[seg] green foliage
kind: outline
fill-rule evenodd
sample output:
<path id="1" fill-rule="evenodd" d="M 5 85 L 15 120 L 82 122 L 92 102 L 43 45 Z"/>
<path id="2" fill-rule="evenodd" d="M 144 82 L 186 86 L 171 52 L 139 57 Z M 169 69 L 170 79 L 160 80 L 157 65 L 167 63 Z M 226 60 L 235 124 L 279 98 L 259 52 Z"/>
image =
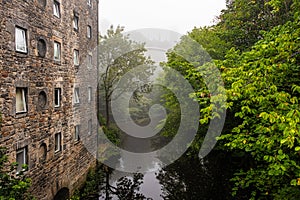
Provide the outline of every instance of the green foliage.
<path id="1" fill-rule="evenodd" d="M 104 179 L 105 175 L 100 166 L 97 165 L 96 169 L 91 169 L 88 174 L 86 180 L 84 184 L 79 190 L 75 191 L 75 193 L 71 198 L 71 200 L 81 200 L 79 199 L 86 200 L 91 200 L 98 199 L 99 197 L 99 193 L 101 189 L 101 187 L 104 183 Z"/>
<path id="2" fill-rule="evenodd" d="M 261 0 L 234 0 L 227 2 L 227 9 L 223 10 L 221 15 L 219 17 L 219 22 L 216 27 L 222 31 L 219 35 L 222 40 L 226 41 L 230 44 L 237 49 L 242 50 L 246 50 L 250 48 L 256 42 L 261 39 L 263 35 L 261 31 L 267 31 L 271 30 L 275 26 L 284 24 L 288 21 L 293 19 L 293 12 L 291 8 L 294 0 L 273 0 L 269 1 Z"/>
<path id="3" fill-rule="evenodd" d="M 202 46 L 212 59 L 217 59 L 215 60 L 223 59 L 226 53 L 230 48 L 230 44 L 226 40 L 222 40 L 220 37 L 221 33 L 222 35 L 222 31 L 219 27 L 215 26 L 211 26 L 213 27 L 208 27 L 194 28 L 188 35 L 191 39 L 195 40 L 198 44 L 202 45 Z"/>
<path id="4" fill-rule="evenodd" d="M 29 189 L 31 185 L 31 180 L 24 175 L 22 171 L 18 174 L 17 175 L 15 169 L 16 171 L 17 164 L 15 163 L 10 166 L 7 164 L 8 160 L 8 158 L 6 154 L 6 150 L 4 148 L 0 147 L 0 199 L 3 200 L 20 200 L 33 199 L 33 198 L 28 192 Z M 26 166 L 24 166 L 25 170 Z"/>
<path id="5" fill-rule="evenodd" d="M 298 196 L 300 195 L 299 185 L 300 172 L 299 151 L 300 142 L 299 137 L 300 123 L 300 112 L 298 88 L 300 84 L 299 76 L 300 70 L 299 62 L 300 36 L 300 30 L 299 21 L 288 22 L 284 25 L 275 27 L 269 32 L 264 35 L 264 39 L 260 40 L 252 47 L 251 51 L 245 52 L 240 55 L 234 50 L 227 55 L 228 59 L 218 64 L 224 69 L 223 76 L 227 88 L 228 102 L 228 107 L 235 112 L 234 118 L 229 120 L 239 119 L 240 123 L 233 125 L 231 133 L 222 135 L 219 139 L 226 142 L 225 147 L 237 151 L 241 151 L 245 152 L 253 158 L 254 163 L 246 169 L 241 169 L 232 180 L 235 184 L 233 195 L 247 188 L 252 190 L 251 195 L 253 199 L 263 199 L 269 197 L 279 199 L 283 198 L 282 194 L 288 191 Z M 239 58 L 233 60 L 229 58 Z"/>
<path id="6" fill-rule="evenodd" d="M 295 0 L 248 1 L 237 0 L 228 2 L 228 8 L 222 12 L 218 24 L 210 28 L 195 29 L 189 34 L 218 60 L 200 63 L 198 58 L 202 58 L 198 51 L 194 51 L 194 45 L 184 42 L 183 48 L 184 52 L 179 54 L 168 52 L 168 61 L 166 65 L 180 72 L 193 85 L 195 92 L 191 96 L 199 102 L 200 108 L 202 129 L 208 125 L 211 120 L 218 118 L 218 113 L 214 104 L 226 100 L 224 95 L 211 95 L 211 91 L 218 91 L 222 89 L 217 87 L 208 90 L 209 85 L 204 84 L 203 76 L 212 81 L 219 78 L 210 74 L 209 66 L 215 64 L 222 73 L 227 96 L 227 117 L 222 134 L 219 138 L 219 145 L 223 151 L 231 151 L 231 155 L 242 162 L 239 166 L 232 166 L 239 168 L 232 179 L 233 185 L 232 189 L 234 198 L 244 197 L 254 199 L 298 199 L 300 195 L 300 163 L 299 159 L 300 143 L 300 108 L 299 104 L 300 90 L 300 81 L 299 77 L 300 71 L 300 28 L 299 1 Z M 201 134 L 206 131 L 199 129 L 197 139 L 192 145 L 192 150 L 196 151 L 201 145 Z M 167 94 L 165 98 L 167 108 L 171 109 L 176 103 L 172 95 Z M 193 62 L 187 62 L 185 53 L 189 55 Z M 217 46 L 220 41 L 220 46 L 224 47 L 226 54 Z M 174 117 L 174 122 L 177 123 L 180 113 Z M 172 131 L 171 125 L 166 131 Z M 229 49 L 227 45 L 234 47 Z"/>
<path id="7" fill-rule="evenodd" d="M 116 88 L 117 84 L 124 75 L 131 70 L 138 66 L 144 65 L 148 66 L 148 69 L 139 73 L 138 72 L 139 77 L 135 77 L 135 80 L 131 79 L 126 80 L 126 84 L 128 88 L 136 86 L 137 80 L 141 80 L 147 82 L 150 76 L 153 72 L 153 61 L 149 58 L 145 56 L 146 49 L 144 48 L 145 44 L 137 42 L 130 40 L 129 36 L 123 34 L 124 28 L 119 26 L 115 29 L 112 25 L 107 31 L 106 35 L 100 37 L 99 50 L 100 48 L 99 54 L 100 88 L 100 102 L 103 102 L 105 107 L 106 126 L 109 127 L 110 125 L 110 107 L 109 105 L 112 99 L 112 95 Z"/>

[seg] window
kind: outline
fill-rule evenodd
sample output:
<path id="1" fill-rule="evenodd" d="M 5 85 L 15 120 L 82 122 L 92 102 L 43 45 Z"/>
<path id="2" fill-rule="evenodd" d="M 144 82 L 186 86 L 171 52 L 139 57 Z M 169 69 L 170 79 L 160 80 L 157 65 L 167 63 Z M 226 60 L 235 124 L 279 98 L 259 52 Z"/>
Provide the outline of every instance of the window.
<path id="1" fill-rule="evenodd" d="M 45 143 L 43 143 L 40 145 L 39 152 L 39 160 L 42 164 L 45 160 L 46 162 L 47 154 L 47 147 Z"/>
<path id="2" fill-rule="evenodd" d="M 38 96 L 38 108 L 41 109 L 45 109 L 45 108 L 47 104 L 47 94 L 43 91 L 41 91 Z"/>
<path id="3" fill-rule="evenodd" d="M 27 53 L 27 45 L 26 34 L 26 30 L 21 28 L 16 27 L 15 30 L 15 39 L 16 51 L 23 52 L 23 53 Z"/>
<path id="4" fill-rule="evenodd" d="M 41 57 L 45 57 L 47 49 L 45 40 L 41 39 L 39 39 L 38 42 L 37 47 L 38 51 L 38 55 Z"/>
<path id="5" fill-rule="evenodd" d="M 59 88 L 55 88 L 54 93 L 54 107 L 60 107 L 61 103 L 61 89 Z"/>
<path id="6" fill-rule="evenodd" d="M 80 139 L 79 135 L 80 133 L 80 125 L 76 125 L 75 128 L 74 140 L 77 141 L 81 140 Z"/>
<path id="7" fill-rule="evenodd" d="M 88 65 L 87 66 L 89 69 L 92 68 L 92 55 L 88 55 Z"/>
<path id="8" fill-rule="evenodd" d="M 79 64 L 79 51 L 78 50 L 74 50 L 74 56 L 73 54 L 74 60 L 74 65 L 78 66 Z"/>
<path id="9" fill-rule="evenodd" d="M 59 18 L 60 18 L 60 3 L 58 1 L 54 0 L 53 7 L 53 12 L 54 16 L 55 16 Z"/>
<path id="10" fill-rule="evenodd" d="M 92 36 L 92 30 L 91 26 L 88 25 L 87 28 L 87 38 L 91 38 Z"/>
<path id="11" fill-rule="evenodd" d="M 91 118 L 88 122 L 88 134 L 90 135 L 92 132 L 92 122 Z"/>
<path id="12" fill-rule="evenodd" d="M 54 60 L 56 61 L 60 61 L 61 57 L 61 44 L 58 42 L 54 42 Z"/>
<path id="13" fill-rule="evenodd" d="M 56 135 L 55 133 L 55 152 L 57 152 L 61 151 L 61 133 L 57 133 Z"/>
<path id="14" fill-rule="evenodd" d="M 74 93 L 74 103 L 76 104 L 80 103 L 79 96 L 79 88 L 75 88 Z"/>
<path id="15" fill-rule="evenodd" d="M 88 102 L 90 103 L 92 100 L 92 87 L 88 87 Z"/>
<path id="16" fill-rule="evenodd" d="M 87 5 L 92 6 L 92 4 L 91 0 L 87 0 Z"/>
<path id="17" fill-rule="evenodd" d="M 23 167 L 23 165 L 27 165 L 27 147 L 23 147 L 25 148 L 18 149 L 17 152 L 16 157 L 16 161 L 18 164 L 17 169 L 17 173 L 18 173 L 24 170 Z"/>
<path id="18" fill-rule="evenodd" d="M 16 88 L 16 113 L 20 113 L 27 112 L 27 88 Z"/>
<path id="19" fill-rule="evenodd" d="M 79 17 L 75 14 L 74 13 L 73 26 L 74 30 L 77 31 L 79 30 Z"/>

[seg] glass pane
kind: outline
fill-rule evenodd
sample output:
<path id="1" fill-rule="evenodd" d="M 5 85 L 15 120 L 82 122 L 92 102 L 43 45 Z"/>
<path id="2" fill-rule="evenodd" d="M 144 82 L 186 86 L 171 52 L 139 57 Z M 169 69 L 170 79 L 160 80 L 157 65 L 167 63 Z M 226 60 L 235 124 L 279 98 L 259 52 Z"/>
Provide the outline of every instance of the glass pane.
<path id="1" fill-rule="evenodd" d="M 16 91 L 16 112 L 26 112 L 26 107 L 25 92 L 23 88 L 17 88 Z"/>
<path id="2" fill-rule="evenodd" d="M 54 44 L 54 59 L 56 60 L 60 60 L 60 44 L 56 42 Z"/>
<path id="3" fill-rule="evenodd" d="M 60 17 L 60 13 L 59 4 L 58 2 L 54 2 L 53 7 L 53 11 L 55 16 Z"/>
<path id="4" fill-rule="evenodd" d="M 26 45 L 26 35 L 25 30 L 24 30 L 17 28 L 16 27 L 15 34 L 16 50 L 23 52 L 27 52 Z"/>
<path id="5" fill-rule="evenodd" d="M 55 106 L 58 107 L 60 106 L 60 89 L 55 89 Z"/>
<path id="6" fill-rule="evenodd" d="M 75 65 L 79 65 L 79 52 L 76 50 L 74 50 L 74 63 Z"/>
<path id="7" fill-rule="evenodd" d="M 17 168 L 17 172 L 20 172 L 22 169 L 22 165 L 25 164 L 26 164 L 26 162 L 25 158 L 26 154 L 25 149 L 22 149 L 18 151 L 17 154 L 16 161 L 18 164 Z"/>

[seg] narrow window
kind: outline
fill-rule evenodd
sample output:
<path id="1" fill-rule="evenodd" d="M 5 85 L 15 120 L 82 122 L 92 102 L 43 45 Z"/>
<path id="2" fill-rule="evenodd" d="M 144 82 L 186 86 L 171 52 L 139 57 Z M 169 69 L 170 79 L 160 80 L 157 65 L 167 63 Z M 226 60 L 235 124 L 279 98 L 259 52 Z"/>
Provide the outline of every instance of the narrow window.
<path id="1" fill-rule="evenodd" d="M 75 88 L 74 93 L 74 103 L 76 104 L 80 103 L 79 94 L 79 88 Z"/>
<path id="2" fill-rule="evenodd" d="M 46 43 L 43 39 L 39 39 L 38 42 L 37 47 L 38 51 L 38 55 L 41 57 L 45 57 L 47 49 L 46 44 Z"/>
<path id="3" fill-rule="evenodd" d="M 16 27 L 15 30 L 15 39 L 16 51 L 20 52 L 27 53 L 27 45 L 26 34 L 26 30 L 21 28 Z"/>
<path id="4" fill-rule="evenodd" d="M 80 133 L 80 125 L 76 125 L 75 128 L 74 140 L 77 141 L 81 140 L 80 139 L 79 135 Z"/>
<path id="5" fill-rule="evenodd" d="M 92 30 L 91 26 L 88 25 L 87 28 L 87 38 L 91 38 L 92 36 Z"/>
<path id="6" fill-rule="evenodd" d="M 89 69 L 92 68 L 92 55 L 88 55 L 88 66 L 87 66 Z"/>
<path id="7" fill-rule="evenodd" d="M 28 164 L 27 161 L 27 147 L 23 147 L 25 148 L 18 149 L 17 152 L 16 157 L 16 161 L 18 165 L 17 166 L 17 173 L 18 173 L 24 170 L 24 167 L 23 166 Z"/>
<path id="8" fill-rule="evenodd" d="M 92 120 L 91 118 L 88 122 L 88 134 L 90 135 L 92 132 Z"/>
<path id="9" fill-rule="evenodd" d="M 27 100 L 26 95 L 27 97 L 27 88 L 16 88 L 16 113 L 20 113 L 27 112 Z"/>
<path id="10" fill-rule="evenodd" d="M 54 0 L 53 7 L 53 12 L 54 16 L 55 16 L 59 18 L 60 18 L 60 3 L 58 1 Z"/>
<path id="11" fill-rule="evenodd" d="M 46 161 L 47 155 L 47 147 L 45 143 L 43 143 L 40 145 L 39 152 L 39 160 L 41 163 L 45 161 Z"/>
<path id="12" fill-rule="evenodd" d="M 79 30 L 79 17 L 78 16 L 74 14 L 73 25 L 74 30 L 77 31 Z"/>
<path id="13" fill-rule="evenodd" d="M 59 88 L 55 88 L 54 95 L 54 106 L 57 108 L 61 106 L 61 89 Z"/>
<path id="14" fill-rule="evenodd" d="M 56 61 L 60 61 L 61 57 L 61 44 L 58 42 L 54 42 L 54 60 Z"/>
<path id="15" fill-rule="evenodd" d="M 57 152 L 61 151 L 61 133 L 57 133 L 56 135 L 55 133 L 55 152 Z"/>
<path id="16" fill-rule="evenodd" d="M 79 51 L 78 50 L 74 50 L 74 54 L 73 52 L 74 56 L 73 55 L 74 58 L 74 65 L 78 66 L 79 64 Z"/>
<path id="17" fill-rule="evenodd" d="M 90 103 L 92 100 L 92 87 L 88 87 L 88 102 Z"/>
<path id="18" fill-rule="evenodd" d="M 87 0 L 87 3 L 91 8 L 92 4 L 91 0 Z"/>

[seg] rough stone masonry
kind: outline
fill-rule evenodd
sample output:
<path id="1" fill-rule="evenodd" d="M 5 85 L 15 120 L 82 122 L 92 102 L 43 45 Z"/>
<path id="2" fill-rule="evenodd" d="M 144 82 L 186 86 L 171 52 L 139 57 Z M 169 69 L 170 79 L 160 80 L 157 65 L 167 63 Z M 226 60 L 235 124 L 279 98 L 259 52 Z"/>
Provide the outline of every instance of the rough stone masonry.
<path id="1" fill-rule="evenodd" d="M 98 9 L 98 0 L 0 0 L 0 110 L 2 121 L 0 128 L 0 146 L 6 147 L 11 162 L 16 162 L 20 164 L 16 172 L 22 170 L 21 164 L 27 164 L 29 168 L 25 173 L 32 179 L 31 193 L 38 199 L 49 199 L 58 198 L 59 191 L 65 191 L 67 196 L 72 194 L 77 187 L 83 182 L 89 169 L 95 165 L 97 126 L 96 106 L 97 74 Z"/>

